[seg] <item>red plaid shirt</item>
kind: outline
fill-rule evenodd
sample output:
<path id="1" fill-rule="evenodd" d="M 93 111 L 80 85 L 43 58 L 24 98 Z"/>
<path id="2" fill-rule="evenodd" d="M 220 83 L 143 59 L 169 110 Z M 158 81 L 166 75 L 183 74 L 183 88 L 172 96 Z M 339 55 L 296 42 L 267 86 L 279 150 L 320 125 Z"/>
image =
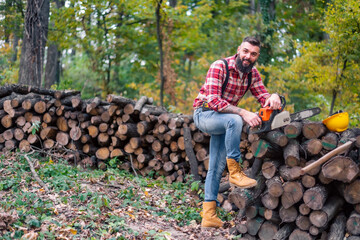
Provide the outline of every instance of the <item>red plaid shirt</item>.
<path id="1" fill-rule="evenodd" d="M 225 63 L 221 60 L 217 60 L 211 65 L 207 74 L 205 84 L 202 86 L 198 95 L 194 101 L 193 106 L 195 109 L 202 106 L 203 102 L 207 102 L 210 109 L 221 112 L 224 109 L 230 104 L 236 106 L 244 95 L 247 88 L 248 82 L 247 75 L 237 70 L 235 59 L 236 55 L 224 59 L 228 62 L 229 70 L 229 79 L 225 90 L 222 97 L 222 85 L 225 80 L 226 74 L 226 68 Z M 265 88 L 262 81 L 259 72 L 254 66 L 252 69 L 252 81 L 249 89 L 254 97 L 263 105 L 265 101 L 270 95 Z"/>

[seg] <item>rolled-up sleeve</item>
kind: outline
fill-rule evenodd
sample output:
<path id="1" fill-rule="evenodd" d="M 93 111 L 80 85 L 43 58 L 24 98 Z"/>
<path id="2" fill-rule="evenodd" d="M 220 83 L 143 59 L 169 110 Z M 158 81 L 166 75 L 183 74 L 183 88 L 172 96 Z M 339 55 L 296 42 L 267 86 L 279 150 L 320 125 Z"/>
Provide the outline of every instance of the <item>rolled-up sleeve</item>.
<path id="1" fill-rule="evenodd" d="M 227 107 L 228 107 L 229 103 L 229 102 L 222 98 L 222 86 L 225 78 L 226 72 L 226 68 L 223 62 L 224 61 L 219 60 L 215 62 L 210 66 L 210 67 L 206 77 L 206 89 L 207 101 L 210 109 L 220 112 Z"/>
<path id="2" fill-rule="evenodd" d="M 263 107 L 267 98 L 271 96 L 270 95 L 263 84 L 261 77 L 258 71 L 256 70 L 252 72 L 252 82 L 253 82 L 250 88 L 250 90 L 252 94 Z"/>

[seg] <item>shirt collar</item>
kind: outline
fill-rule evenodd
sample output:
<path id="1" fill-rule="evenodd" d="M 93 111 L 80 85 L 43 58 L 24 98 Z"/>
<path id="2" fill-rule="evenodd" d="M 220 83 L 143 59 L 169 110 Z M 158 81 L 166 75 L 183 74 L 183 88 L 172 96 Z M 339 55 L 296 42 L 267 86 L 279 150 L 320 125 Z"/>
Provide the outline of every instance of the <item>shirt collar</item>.
<path id="1" fill-rule="evenodd" d="M 237 73 L 238 71 L 236 64 L 236 59 L 235 61 L 237 54 L 234 54 L 236 55 L 230 57 L 228 64 L 229 68 L 229 70 L 232 69 L 234 69 Z"/>

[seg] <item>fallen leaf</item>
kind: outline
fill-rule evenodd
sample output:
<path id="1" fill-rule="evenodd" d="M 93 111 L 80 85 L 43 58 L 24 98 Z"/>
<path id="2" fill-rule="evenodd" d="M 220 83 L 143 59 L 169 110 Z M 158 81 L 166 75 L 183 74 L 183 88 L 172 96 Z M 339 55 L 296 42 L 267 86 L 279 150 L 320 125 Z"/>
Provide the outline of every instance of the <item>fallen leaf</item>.
<path id="1" fill-rule="evenodd" d="M 135 216 L 133 214 L 127 213 L 130 217 L 131 218 L 134 220 L 135 220 Z"/>
<path id="2" fill-rule="evenodd" d="M 33 232 L 30 232 L 26 234 L 25 234 L 20 238 L 23 239 L 32 240 L 36 240 L 38 236 L 38 233 L 31 231 Z"/>
<path id="3" fill-rule="evenodd" d="M 77 230 L 73 229 L 70 229 L 70 232 L 74 235 L 76 235 L 77 234 Z"/>
<path id="4" fill-rule="evenodd" d="M 59 213 L 57 209 L 58 208 L 54 208 L 54 211 L 53 211 L 55 214 L 56 215 L 60 214 Z"/>

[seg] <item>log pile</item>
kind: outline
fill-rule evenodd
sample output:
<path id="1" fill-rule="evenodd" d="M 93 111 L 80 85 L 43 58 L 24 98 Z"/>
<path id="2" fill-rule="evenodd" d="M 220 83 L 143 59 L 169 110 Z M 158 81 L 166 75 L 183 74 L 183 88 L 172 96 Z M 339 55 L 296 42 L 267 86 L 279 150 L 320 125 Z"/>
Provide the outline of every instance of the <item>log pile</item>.
<path id="1" fill-rule="evenodd" d="M 321 122 L 302 121 L 289 124 L 283 128 L 260 135 L 248 134 L 243 133 L 242 142 L 244 161 L 243 165 L 248 166 L 247 174 L 257 179 L 258 184 L 255 188 L 249 189 L 231 188 L 225 180 L 221 185 L 218 200 L 227 211 L 238 211 L 237 223 L 230 231 L 236 235 L 242 234 L 242 239 L 346 239 L 360 239 L 360 179 L 359 174 L 360 152 L 360 128 L 349 129 L 341 133 L 330 132 Z M 326 162 L 320 165 L 315 161 Z M 249 158 L 250 154 L 253 159 Z"/>
<path id="2" fill-rule="evenodd" d="M 119 159 L 116 163 L 119 168 L 146 175 L 153 171 L 156 176 L 164 176 L 167 182 L 184 181 L 185 175 L 191 173 L 197 180 L 204 180 L 208 169 L 209 136 L 199 131 L 196 127 L 191 116 L 171 113 L 160 107 L 152 105 L 152 99 L 144 96 L 137 101 L 109 94 L 106 101 L 99 98 L 83 100 L 78 91 L 56 91 L 16 85 L 0 87 L 0 150 L 12 150 L 18 148 L 22 151 L 42 150 L 46 154 L 56 154 L 84 167 L 94 167 L 105 169 L 110 160 Z M 346 237 L 353 239 L 360 235 L 360 186 L 359 167 L 360 129 L 354 128 L 341 133 L 329 132 L 321 122 L 302 121 L 292 123 L 283 128 L 261 135 L 242 133 L 240 147 L 242 154 L 243 166 L 249 176 L 257 179 L 259 184 L 255 188 L 243 190 L 230 188 L 228 181 L 221 183 L 218 199 L 224 209 L 238 211 L 238 223 L 230 230 L 234 234 L 242 234 L 243 239 L 342 239 Z M 307 170 L 305 174 L 301 170 L 340 146 L 346 144 L 350 139 L 354 141 L 347 152 L 335 155 L 323 165 Z M 228 177 L 224 171 L 224 180 Z"/>
<path id="3" fill-rule="evenodd" d="M 96 97 L 92 99 L 82 100 L 79 91 L 59 91 L 16 85 L 0 87 L 0 114 L 1 118 L 0 133 L 0 150 L 12 150 L 18 148 L 22 151 L 27 152 L 35 149 L 63 157 L 83 166 L 90 167 L 106 168 L 106 163 L 111 159 L 122 160 L 116 162 L 120 168 L 146 175 L 153 171 L 159 176 L 165 176 L 166 181 L 170 183 L 175 181 L 184 182 L 185 173 L 192 172 L 196 179 L 200 180 L 206 176 L 208 145 L 209 137 L 199 132 L 194 125 L 192 116 L 170 113 L 166 109 L 152 104 L 152 99 L 144 96 L 137 101 L 120 96 L 108 95 L 106 101 Z"/>

